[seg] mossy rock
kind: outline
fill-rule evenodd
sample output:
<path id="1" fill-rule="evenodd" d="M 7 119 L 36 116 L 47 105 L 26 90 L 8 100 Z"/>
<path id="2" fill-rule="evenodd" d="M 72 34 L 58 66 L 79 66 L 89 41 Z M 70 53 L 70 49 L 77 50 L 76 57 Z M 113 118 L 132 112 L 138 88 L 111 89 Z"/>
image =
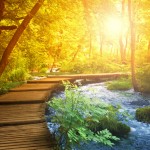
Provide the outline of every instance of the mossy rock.
<path id="1" fill-rule="evenodd" d="M 139 121 L 147 123 L 150 123 L 150 106 L 146 106 L 148 107 L 138 108 L 136 111 L 136 119 Z"/>
<path id="2" fill-rule="evenodd" d="M 91 125 L 90 126 L 91 130 L 95 132 L 102 131 L 100 130 L 108 129 L 112 134 L 113 135 L 119 137 L 123 137 L 127 135 L 128 135 L 128 134 L 130 131 L 130 127 L 125 124 L 122 123 L 115 119 L 109 118 L 105 118 L 107 117 L 103 118 L 102 118 L 99 123 L 94 123 Z"/>

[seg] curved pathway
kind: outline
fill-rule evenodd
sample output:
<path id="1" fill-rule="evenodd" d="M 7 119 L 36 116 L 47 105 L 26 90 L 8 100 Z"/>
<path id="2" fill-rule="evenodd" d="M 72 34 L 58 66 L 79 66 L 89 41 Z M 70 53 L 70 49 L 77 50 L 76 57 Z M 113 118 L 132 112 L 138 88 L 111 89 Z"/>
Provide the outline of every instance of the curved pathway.
<path id="1" fill-rule="evenodd" d="M 87 75 L 83 75 L 61 76 L 49 76 L 49 78 L 38 80 L 28 81 L 27 84 L 24 84 L 19 87 L 13 89 L 8 93 L 0 96 L 0 150 L 51 150 L 55 149 L 56 144 L 54 138 L 49 133 L 45 120 L 45 112 L 46 102 L 50 96 L 52 91 L 58 87 L 63 80 L 68 80 L 72 81 L 78 79 L 93 79 L 111 78 L 115 78 L 121 76 L 127 76 L 127 74 L 113 73 L 114 74 Z"/>

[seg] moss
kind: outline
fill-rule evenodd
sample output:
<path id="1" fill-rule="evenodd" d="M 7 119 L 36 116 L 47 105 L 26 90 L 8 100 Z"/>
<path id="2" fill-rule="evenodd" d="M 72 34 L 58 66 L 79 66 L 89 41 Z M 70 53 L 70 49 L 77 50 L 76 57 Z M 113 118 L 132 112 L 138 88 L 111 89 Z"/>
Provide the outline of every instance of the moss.
<path id="1" fill-rule="evenodd" d="M 121 78 L 123 79 L 114 80 L 116 81 L 111 81 L 106 83 L 108 91 L 109 90 L 127 90 L 131 89 L 132 85 L 131 86 L 131 81 L 129 79 Z"/>
<path id="2" fill-rule="evenodd" d="M 128 135 L 128 134 L 130 131 L 130 127 L 125 124 L 122 123 L 115 119 L 111 118 L 105 118 L 107 117 L 103 118 L 102 118 L 99 123 L 93 123 L 90 128 L 91 128 L 92 131 L 97 132 L 102 130 L 107 129 L 112 133 L 112 135 L 119 137 L 123 137 L 127 135 Z"/>
<path id="3" fill-rule="evenodd" d="M 143 122 L 150 123 L 150 106 L 149 106 L 142 108 L 138 108 L 136 111 L 136 119 L 139 121 Z"/>

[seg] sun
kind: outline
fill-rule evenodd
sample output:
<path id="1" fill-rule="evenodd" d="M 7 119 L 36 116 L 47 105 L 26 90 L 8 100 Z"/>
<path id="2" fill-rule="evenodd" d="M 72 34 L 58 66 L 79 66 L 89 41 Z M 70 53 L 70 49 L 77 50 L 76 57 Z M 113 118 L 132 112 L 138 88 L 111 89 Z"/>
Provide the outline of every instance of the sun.
<path id="1" fill-rule="evenodd" d="M 118 35 L 121 31 L 122 24 L 120 19 L 115 17 L 110 17 L 112 18 L 108 18 L 106 22 L 106 29 L 108 33 L 114 35 Z"/>

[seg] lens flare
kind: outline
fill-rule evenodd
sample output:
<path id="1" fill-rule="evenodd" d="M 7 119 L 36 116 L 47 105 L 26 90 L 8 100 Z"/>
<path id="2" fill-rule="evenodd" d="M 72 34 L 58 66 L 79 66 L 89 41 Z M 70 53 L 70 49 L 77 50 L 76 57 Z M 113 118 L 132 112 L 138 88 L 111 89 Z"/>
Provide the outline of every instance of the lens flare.
<path id="1" fill-rule="evenodd" d="M 114 17 L 110 18 L 107 20 L 106 26 L 108 33 L 113 35 L 118 34 L 120 33 L 122 25 L 121 22 L 121 20 L 117 18 L 112 18 Z"/>

